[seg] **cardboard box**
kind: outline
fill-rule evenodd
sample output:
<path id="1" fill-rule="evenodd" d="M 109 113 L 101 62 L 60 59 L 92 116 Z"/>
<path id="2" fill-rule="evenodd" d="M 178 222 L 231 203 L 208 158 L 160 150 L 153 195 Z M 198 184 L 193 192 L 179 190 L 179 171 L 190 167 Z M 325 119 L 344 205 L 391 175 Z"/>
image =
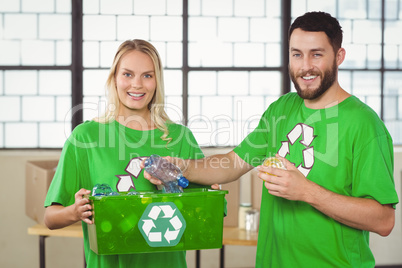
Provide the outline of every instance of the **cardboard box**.
<path id="1" fill-rule="evenodd" d="M 26 164 L 26 184 L 25 188 L 26 196 L 26 204 L 25 202 L 26 215 L 40 224 L 44 224 L 44 214 L 45 212 L 44 203 L 47 192 L 54 175 L 59 160 L 45 160 L 43 161 L 28 161 Z"/>
<path id="2" fill-rule="evenodd" d="M 224 197 L 227 191 L 215 190 L 209 190 L 201 188 L 185 189 L 184 193 L 159 193 L 150 192 L 133 195 L 124 194 L 104 196 L 89 196 L 92 205 L 94 224 L 88 226 L 90 248 L 96 253 L 100 255 L 138 253 L 175 251 L 204 249 L 221 248 L 222 244 L 224 208 Z"/>
<path id="3" fill-rule="evenodd" d="M 240 200 L 240 180 L 237 180 L 230 183 L 224 184 L 222 184 L 222 190 L 226 190 L 229 192 L 228 193 L 225 198 L 226 198 L 227 204 L 227 215 L 224 219 L 224 226 L 227 227 L 237 227 L 238 225 L 238 219 Z"/>
<path id="4" fill-rule="evenodd" d="M 268 190 L 263 186 L 264 182 L 258 177 L 258 173 L 256 170 L 252 170 L 251 177 L 251 184 L 252 182 L 251 188 L 252 204 L 252 208 L 259 210 L 260 210 L 261 205 L 261 201 L 262 193 L 263 189 Z"/>

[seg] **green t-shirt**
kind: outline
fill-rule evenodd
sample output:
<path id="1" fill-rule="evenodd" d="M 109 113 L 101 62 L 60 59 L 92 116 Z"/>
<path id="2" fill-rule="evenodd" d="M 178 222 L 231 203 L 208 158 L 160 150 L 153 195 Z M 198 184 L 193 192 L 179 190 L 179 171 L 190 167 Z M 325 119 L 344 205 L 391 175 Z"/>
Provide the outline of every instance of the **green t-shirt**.
<path id="1" fill-rule="evenodd" d="M 254 166 L 260 165 L 264 158 L 273 156 L 277 153 L 285 157 L 291 162 L 310 180 L 329 190 L 342 195 L 374 199 L 383 204 L 397 204 L 398 200 L 393 179 L 393 147 L 392 140 L 386 128 L 375 112 L 353 95 L 340 103 L 329 108 L 316 110 L 307 108 L 303 100 L 295 93 L 290 93 L 283 96 L 271 105 L 263 115 L 258 126 L 234 151 L 244 160 Z M 369 248 L 369 232 L 352 228 L 338 222 L 320 212 L 305 202 L 289 200 L 271 195 L 263 186 L 261 205 L 259 234 L 256 261 L 256 267 L 374 267 L 375 260 Z"/>
<path id="2" fill-rule="evenodd" d="M 143 158 L 155 154 L 166 156 L 180 157 L 186 159 L 198 159 L 204 156 L 191 131 L 186 127 L 176 124 L 169 124 L 169 137 L 173 140 L 168 144 L 160 138 L 163 133 L 158 129 L 147 131 L 139 131 L 128 128 L 114 121 L 107 124 L 103 124 L 93 121 L 88 121 L 76 127 L 64 146 L 57 170 L 50 186 L 45 202 L 45 206 L 49 206 L 53 203 L 58 203 L 64 206 L 72 205 L 75 201 L 74 196 L 77 191 L 82 188 L 91 190 L 95 184 L 105 183 L 109 185 L 116 191 L 127 191 L 134 190 L 141 191 L 156 190 L 155 186 L 145 179 L 139 165 Z M 88 267 L 108 267 L 112 268 L 143 267 L 186 267 L 185 251 L 139 254 L 105 255 L 98 255 L 90 249 L 86 223 L 82 222 L 84 238 L 85 255 Z M 202 187 L 191 183 L 189 187 Z"/>

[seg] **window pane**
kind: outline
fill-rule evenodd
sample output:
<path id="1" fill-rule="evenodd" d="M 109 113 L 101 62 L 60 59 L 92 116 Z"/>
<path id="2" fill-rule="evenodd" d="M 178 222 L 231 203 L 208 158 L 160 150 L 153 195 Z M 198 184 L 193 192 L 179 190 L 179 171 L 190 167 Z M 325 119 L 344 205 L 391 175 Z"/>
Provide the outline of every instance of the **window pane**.
<path id="1" fill-rule="evenodd" d="M 228 43 L 224 43 L 217 40 L 210 40 L 194 43 L 189 43 L 189 66 L 200 66 L 204 67 L 207 66 L 212 67 L 216 67 L 233 66 L 233 46 Z"/>
<path id="2" fill-rule="evenodd" d="M 9 148 L 27 148 L 38 147 L 38 125 L 35 123 L 10 123 L 5 125 L 5 146 Z M 20 137 L 24 137 L 23 139 Z"/>
<path id="3" fill-rule="evenodd" d="M 70 112 L 71 108 L 71 97 L 69 96 L 64 96 L 66 97 L 60 96 L 62 97 L 56 97 L 56 121 L 68 123 L 70 120 L 69 116 L 68 118 L 68 113 Z"/>
<path id="4" fill-rule="evenodd" d="M 0 25 L 2 29 L 1 32 L 0 45 L 2 48 L 0 52 L 0 65 L 67 65 L 71 64 L 71 19 L 70 10 L 62 7 L 56 10 L 54 5 L 55 0 L 35 0 L 31 1 L 22 1 L 21 10 L 13 10 L 19 13 L 5 13 L 0 14 L 1 21 Z M 8 1 L 6 5 L 12 10 L 14 9 L 12 2 L 19 2 L 17 1 Z M 69 43 L 69 47 L 64 45 Z M 8 8 L 4 8 L 7 12 Z"/>
<path id="5" fill-rule="evenodd" d="M 254 66 L 264 66 L 265 62 L 264 58 L 260 56 L 264 54 L 265 48 L 263 44 L 250 44 L 238 43 L 240 44 L 235 44 L 234 49 L 234 65 L 237 66 L 251 67 Z"/>
<path id="6" fill-rule="evenodd" d="M 84 94 L 83 105 L 71 108 L 71 1 L 59 0 L 22 0 L 18 1 L 3 1 L 0 8 L 0 65 L 21 66 L 21 70 L 0 70 L 0 147 L 30 148 L 39 147 L 61 147 L 71 128 L 70 117 L 78 109 L 83 110 L 84 120 L 99 116 L 105 109 L 105 82 L 117 48 L 124 40 L 137 38 L 151 41 L 159 51 L 165 71 L 166 110 L 173 121 L 183 122 L 183 59 L 187 58 L 190 68 L 188 75 L 188 104 L 189 126 L 195 130 L 197 139 L 204 145 L 237 145 L 256 124 L 265 108 L 281 94 L 281 68 L 288 63 L 281 63 L 281 0 L 189 0 L 189 33 L 188 55 L 183 55 L 183 0 L 123 0 L 116 4 L 114 0 L 83 1 L 83 26 Z M 318 10 L 329 12 L 340 20 L 344 33 L 344 46 L 347 52 L 339 74 L 339 81 L 344 89 L 360 98 L 382 116 L 396 144 L 402 144 L 402 100 L 401 93 L 402 39 L 401 34 L 402 2 L 398 0 L 385 1 L 385 17 L 384 48 L 381 41 L 381 0 L 299 0 L 292 2 L 292 18 L 307 11 Z M 13 131 L 30 134 L 29 139 L 23 141 L 17 140 Z M 381 91 L 381 67 L 385 67 L 384 87 Z M 30 66 L 46 66 L 46 70 L 37 69 Z M 385 65 L 381 66 L 383 52 Z M 246 70 L 256 67 L 258 71 Z"/>
<path id="7" fill-rule="evenodd" d="M 281 39 L 281 23 L 279 19 L 269 18 L 251 18 L 250 23 L 250 41 L 255 42 L 275 43 L 279 43 Z"/>
<path id="8" fill-rule="evenodd" d="M 183 100 L 181 96 L 167 96 L 166 99 L 165 104 L 165 108 L 166 112 L 171 120 L 176 123 L 183 124 L 184 120 L 183 115 L 183 106 L 182 104 Z"/>
<path id="9" fill-rule="evenodd" d="M 16 71 L 4 71 L 4 84 L 5 86 L 4 91 L 6 95 L 33 95 L 38 93 L 38 87 L 37 89 L 38 82 L 38 78 L 37 71 L 27 71 L 29 70 L 20 71 L 14 70 Z"/>
<path id="10" fill-rule="evenodd" d="M 338 80 L 340 84 L 340 85 L 343 89 L 349 93 L 352 93 L 352 72 L 350 71 L 339 70 L 338 75 Z"/>
<path id="11" fill-rule="evenodd" d="M 0 71 L 0 95 L 3 95 L 4 93 L 3 83 L 4 79 L 3 76 L 4 78 L 4 71 Z"/>
<path id="12" fill-rule="evenodd" d="M 4 124 L 2 123 L 0 123 L 0 148 L 4 148 L 5 147 L 4 142 Z"/>
<path id="13" fill-rule="evenodd" d="M 217 26 L 217 19 L 214 17 L 190 17 L 188 21 L 190 30 L 188 34 L 189 34 L 189 41 L 194 41 L 213 40 L 217 38 L 216 32 Z"/>
<path id="14" fill-rule="evenodd" d="M 215 72 L 205 71 L 203 72 L 190 72 L 189 75 L 188 86 L 189 84 L 189 94 L 192 95 L 204 96 L 207 95 L 216 95 L 217 91 L 216 92 L 217 84 L 217 73 Z"/>
<path id="15" fill-rule="evenodd" d="M 387 0 L 385 6 L 385 15 L 386 19 L 392 20 L 397 19 L 398 19 L 398 0 Z M 400 6 L 400 3 L 399 4 Z"/>
<path id="16" fill-rule="evenodd" d="M 401 120 L 397 120 L 399 121 L 385 121 L 385 124 L 393 140 L 393 144 L 395 145 L 399 145 L 402 144 L 402 124 Z"/>
<path id="17" fill-rule="evenodd" d="M 83 104 L 77 107 L 74 108 L 77 110 L 82 110 L 83 114 L 84 121 L 87 120 L 92 120 L 103 115 L 106 109 L 106 101 L 104 97 L 98 96 L 91 96 L 87 97 L 84 97 Z"/>
<path id="18" fill-rule="evenodd" d="M 249 86 L 249 81 L 248 72 L 232 72 L 229 71 L 225 72 L 218 72 L 218 95 L 234 96 L 241 95 L 247 95 L 249 91 L 248 84 Z"/>
<path id="19" fill-rule="evenodd" d="M 188 101 L 188 115 L 189 121 L 194 121 L 199 120 L 199 119 L 201 115 L 201 101 L 202 97 L 200 96 L 189 96 Z"/>
<path id="20" fill-rule="evenodd" d="M 2 1 L 2 4 L 0 6 L 0 12 L 19 12 L 20 10 L 20 1 Z"/>
<path id="21" fill-rule="evenodd" d="M 280 88 L 280 73 L 268 71 L 245 72 L 237 71 L 220 71 L 216 72 L 208 71 L 203 72 L 191 72 L 189 76 L 189 127 L 193 131 L 196 138 L 205 146 L 231 146 L 236 145 L 244 139 L 248 133 L 254 129 L 266 107 L 271 101 L 279 96 Z M 270 96 L 274 96 L 272 100 L 268 103 L 267 98 L 260 98 L 261 95 Z"/>
<path id="22" fill-rule="evenodd" d="M 171 0 L 167 1 L 167 14 L 170 15 L 182 15 L 183 13 L 183 5 L 182 7 L 183 1 L 181 0 Z"/>
<path id="23" fill-rule="evenodd" d="M 371 69 L 374 68 L 380 68 L 381 66 L 381 45 L 368 45 L 367 48 L 368 53 L 367 54 L 367 67 Z"/>
<path id="24" fill-rule="evenodd" d="M 19 121 L 21 116 L 21 109 L 20 98 L 18 97 L 12 97 L 0 96 L 0 122 L 15 121 Z"/>
<path id="25" fill-rule="evenodd" d="M 251 96 L 246 96 L 244 97 L 235 97 L 233 101 L 234 103 L 235 110 L 234 119 L 241 122 L 245 123 L 246 122 L 255 120 L 257 117 L 259 121 L 262 114 L 265 110 L 264 99 L 259 97 Z"/>
<path id="26" fill-rule="evenodd" d="M 344 61 L 341 66 L 343 68 L 364 68 L 366 67 L 367 47 L 366 45 L 352 44 L 344 44 L 343 48 L 344 47 L 346 51 L 346 57 Z"/>
<path id="27" fill-rule="evenodd" d="M 259 95 L 274 96 L 278 97 L 280 96 L 281 86 L 281 76 L 280 72 L 265 72 L 259 71 L 261 72 L 250 72 L 250 94 L 253 95 Z"/>
<path id="28" fill-rule="evenodd" d="M 11 41 L 3 40 L 5 41 L 0 40 L 0 47 L 3 47 L 0 51 L 0 65 L 19 65 L 21 61 L 20 56 L 20 43 L 16 41 Z"/>
<path id="29" fill-rule="evenodd" d="M 384 120 L 393 139 L 394 144 L 402 144 L 402 95 L 402 71 L 396 72 L 385 72 L 384 77 Z"/>
<path id="30" fill-rule="evenodd" d="M 372 72 L 362 71 L 355 71 L 357 72 L 353 72 L 352 77 L 353 81 L 352 88 L 352 94 L 363 96 L 380 96 L 381 92 L 381 76 L 380 72 L 376 72 L 370 71 Z"/>
<path id="31" fill-rule="evenodd" d="M 23 109 L 22 114 L 22 120 L 30 122 L 35 121 L 41 122 L 44 121 L 51 121 L 55 119 L 55 101 L 53 97 L 43 97 L 34 96 L 30 97 L 22 97 L 22 105 Z M 40 107 L 40 109 L 37 108 Z"/>
<path id="32" fill-rule="evenodd" d="M 39 94 L 44 95 L 53 95 L 57 96 L 64 95 L 71 95 L 71 71 L 48 71 L 42 70 L 44 71 L 39 71 Z"/>
<path id="33" fill-rule="evenodd" d="M 83 36 L 84 40 L 116 40 L 116 17 L 107 15 L 87 15 L 83 17 Z"/>
<path id="34" fill-rule="evenodd" d="M 95 41 L 85 41 L 87 42 L 83 42 L 83 63 L 84 67 L 100 67 L 100 53 L 99 42 Z M 111 57 L 111 61 L 113 60 Z"/>
<path id="35" fill-rule="evenodd" d="M 388 44 L 402 44 L 402 36 L 400 33 L 400 31 L 402 27 L 402 21 L 387 21 L 386 24 L 384 35 L 385 35 L 385 42 Z"/>
<path id="36" fill-rule="evenodd" d="M 183 52 L 183 47 L 181 42 L 168 42 L 166 46 L 166 59 L 162 64 L 166 67 L 174 68 L 177 67 L 181 67 L 183 63 L 183 56 L 182 58 Z"/>
<path id="37" fill-rule="evenodd" d="M 265 16 L 264 11 L 265 1 L 263 0 L 235 0 L 234 3 L 235 7 L 234 8 L 234 15 L 237 16 Z"/>
<path id="38" fill-rule="evenodd" d="M 277 53 L 281 38 L 281 27 L 280 20 L 276 17 L 280 12 L 280 5 L 279 1 L 273 1 L 255 0 L 251 1 L 241 0 L 220 1 L 202 0 L 190 5 L 191 15 L 189 18 L 189 66 L 216 67 L 254 67 L 279 66 L 280 62 L 276 53 Z"/>
<path id="39" fill-rule="evenodd" d="M 133 1 L 131 0 L 120 0 L 117 2 L 114 0 L 100 0 L 100 10 L 101 14 L 114 14 L 112 15 L 119 14 L 131 14 L 133 9 Z"/>
<path id="40" fill-rule="evenodd" d="M 400 116 L 402 113 L 400 105 L 398 96 L 402 96 L 402 72 L 385 72 L 384 91 L 384 120 L 393 120 L 402 119 Z"/>
<path id="41" fill-rule="evenodd" d="M 355 20 L 353 24 L 353 34 L 352 38 L 353 38 L 352 42 L 359 44 L 361 43 L 366 44 L 380 44 L 381 42 L 381 21 L 377 20 Z M 368 33 L 368 29 L 370 29 L 369 34 Z"/>
<path id="42" fill-rule="evenodd" d="M 32 41 L 21 41 L 21 61 L 22 65 L 55 65 L 56 62 L 55 57 L 55 43 L 51 41 L 34 40 Z"/>
<path id="43" fill-rule="evenodd" d="M 149 0 L 145 1 L 141 0 L 134 0 L 134 10 L 135 14 L 146 15 L 162 15 L 166 13 L 166 2 L 168 2 L 169 1 L 161 0 Z"/>
<path id="44" fill-rule="evenodd" d="M 221 18 L 219 19 L 218 20 L 218 35 L 220 40 L 224 42 L 244 42 L 248 40 L 249 32 L 248 34 L 249 24 L 248 26 L 249 21 L 245 18 Z"/>
<path id="45" fill-rule="evenodd" d="M 64 144 L 70 133 L 71 126 L 70 124 L 58 123 L 40 123 L 39 126 L 39 147 L 46 148 L 56 148 L 60 147 L 60 145 Z"/>
<path id="46" fill-rule="evenodd" d="M 385 63 L 386 67 L 391 68 L 401 68 L 402 66 L 401 61 L 402 63 L 402 38 L 400 33 L 402 28 L 402 20 L 396 21 L 386 21 L 385 24 L 384 40 L 386 45 L 384 50 L 385 56 Z"/>
<path id="47" fill-rule="evenodd" d="M 369 0 L 368 4 L 369 8 L 369 18 L 376 19 L 381 19 L 381 13 L 382 9 L 381 5 L 381 1 L 377 0 Z M 386 4 L 386 8 L 388 5 L 389 4 Z"/>
<path id="48" fill-rule="evenodd" d="M 54 0 L 22 0 L 22 11 L 25 12 L 53 12 L 54 10 Z"/>
<path id="49" fill-rule="evenodd" d="M 56 39 L 69 40 L 71 37 L 71 19 L 70 15 L 56 15 L 52 14 L 52 15 L 45 14 L 39 16 L 39 35 L 40 39 Z M 66 29 L 61 31 L 60 29 Z"/>
<path id="50" fill-rule="evenodd" d="M 233 0 L 222 0 L 218 1 L 214 0 L 202 0 L 201 3 L 201 15 L 206 16 L 231 16 L 233 13 Z"/>
<path id="51" fill-rule="evenodd" d="M 99 43 L 100 47 L 100 54 L 99 52 L 100 60 L 100 67 L 103 67 L 110 68 L 113 62 L 113 59 L 116 52 L 121 42 L 111 41 L 104 41 Z"/>
<path id="52" fill-rule="evenodd" d="M 27 14 L 6 14 L 4 17 L 4 35 L 5 39 L 35 39 L 38 31 L 37 27 L 37 18 L 35 15 Z"/>
<path id="53" fill-rule="evenodd" d="M 181 17 L 166 16 L 162 17 L 163 16 L 157 17 L 151 17 L 151 23 L 150 21 L 151 29 L 150 28 L 151 36 L 151 40 L 158 41 L 182 41 L 182 21 Z"/>
<path id="54" fill-rule="evenodd" d="M 173 70 L 164 70 L 164 79 L 165 95 L 168 96 L 181 96 L 183 91 L 182 82 L 182 73 L 181 71 Z"/>
<path id="55" fill-rule="evenodd" d="M 363 19 L 367 17 L 367 7 L 366 5 L 367 1 L 365 0 L 356 0 L 352 1 L 348 0 L 337 0 L 340 2 L 338 3 L 339 9 L 339 17 L 341 18 L 356 19 Z"/>
<path id="56" fill-rule="evenodd" d="M 119 40 L 140 39 L 149 40 L 150 17 L 146 16 L 118 16 L 117 21 L 117 36 Z"/>
<path id="57" fill-rule="evenodd" d="M 83 92 L 84 96 L 104 96 L 105 94 L 105 85 L 109 72 L 109 70 L 85 70 L 83 76 Z"/>

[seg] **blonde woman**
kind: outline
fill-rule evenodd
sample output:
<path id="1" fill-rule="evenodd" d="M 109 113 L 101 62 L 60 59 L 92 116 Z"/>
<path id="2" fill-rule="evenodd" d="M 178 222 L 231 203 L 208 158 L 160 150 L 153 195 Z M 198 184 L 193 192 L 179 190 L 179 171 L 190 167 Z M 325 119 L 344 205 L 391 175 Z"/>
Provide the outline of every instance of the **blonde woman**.
<path id="1" fill-rule="evenodd" d="M 91 219 L 92 214 L 90 205 L 87 199 L 81 196 L 91 193 L 91 189 L 97 184 L 107 184 L 116 192 L 155 190 L 155 186 L 143 177 L 142 169 L 126 171 L 129 164 L 135 161 L 139 163 L 146 157 L 152 154 L 194 159 L 204 157 L 193 135 L 189 129 L 181 125 L 173 123 L 166 114 L 164 104 L 163 70 L 159 54 L 153 45 L 143 40 L 128 40 L 121 44 L 116 54 L 106 83 L 108 103 L 106 111 L 104 115 L 91 121 L 87 121 L 76 127 L 64 146 L 57 170 L 48 192 L 45 203 L 46 210 L 45 217 L 45 222 L 49 229 L 62 228 L 81 220 L 84 234 L 85 256 L 88 267 L 186 267 L 185 252 L 109 255 L 98 255 L 91 250 L 89 245 L 87 225 L 93 223 Z M 131 177 L 131 181 L 123 180 L 123 174 L 124 178 Z"/>

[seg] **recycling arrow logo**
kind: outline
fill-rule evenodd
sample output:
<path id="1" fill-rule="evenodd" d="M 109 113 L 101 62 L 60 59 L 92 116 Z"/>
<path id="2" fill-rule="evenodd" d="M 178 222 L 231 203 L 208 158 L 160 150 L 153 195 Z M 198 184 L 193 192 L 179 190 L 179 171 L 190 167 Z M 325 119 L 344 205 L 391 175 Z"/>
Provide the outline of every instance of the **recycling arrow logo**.
<path id="1" fill-rule="evenodd" d="M 140 219 L 138 225 L 140 231 L 150 247 L 171 247 L 177 245 L 180 241 L 183 234 L 186 228 L 186 222 L 176 205 L 172 202 L 159 202 L 155 203 L 152 203 L 148 205 Z"/>
<path id="2" fill-rule="evenodd" d="M 314 165 L 314 148 L 311 144 L 315 138 L 314 133 L 314 129 L 310 126 L 305 124 L 299 123 L 288 133 L 287 137 L 287 141 L 282 141 L 282 145 L 278 152 L 280 156 L 285 158 L 288 153 L 289 155 L 290 151 L 289 145 L 293 145 L 301 136 L 303 139 L 299 142 L 306 147 L 302 152 L 303 158 L 303 163 L 299 164 L 297 168 L 306 178 L 309 173 Z"/>

